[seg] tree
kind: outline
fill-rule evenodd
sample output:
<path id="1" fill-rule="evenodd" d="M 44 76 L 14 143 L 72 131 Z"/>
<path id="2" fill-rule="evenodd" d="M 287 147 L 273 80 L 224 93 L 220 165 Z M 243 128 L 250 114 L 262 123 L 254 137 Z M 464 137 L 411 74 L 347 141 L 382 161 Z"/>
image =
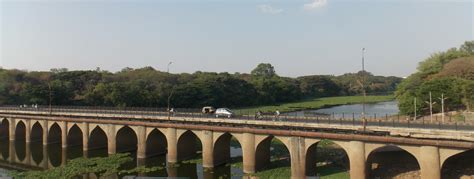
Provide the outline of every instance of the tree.
<path id="1" fill-rule="evenodd" d="M 467 41 L 460 47 L 460 51 L 467 53 L 471 55 L 474 55 L 474 41 Z"/>
<path id="2" fill-rule="evenodd" d="M 277 75 L 276 74 L 274 67 L 271 64 L 267 63 L 260 63 L 256 68 L 251 71 L 251 75 L 255 76 L 256 77 L 270 78 Z"/>
<path id="3" fill-rule="evenodd" d="M 398 101 L 400 112 L 403 114 L 413 114 L 413 100 L 415 97 L 421 100 L 425 100 L 428 93 L 432 91 L 434 95 L 442 95 L 439 93 L 443 93 L 449 98 L 446 102 L 447 110 L 457 110 L 467 108 L 472 94 L 466 91 L 472 91 L 472 89 L 467 89 L 471 85 L 464 85 L 471 82 L 473 65 L 472 64 L 472 56 L 470 57 L 468 51 L 472 45 L 472 41 L 465 43 L 460 49 L 452 48 L 444 52 L 435 53 L 425 60 L 419 63 L 417 71 L 402 81 L 397 88 L 396 95 Z M 421 103 L 419 109 L 426 108 L 425 103 Z"/>
<path id="4" fill-rule="evenodd" d="M 306 97 L 320 97 L 335 96 L 339 94 L 341 89 L 329 76 L 325 76 L 313 75 L 315 76 L 310 76 L 300 77 L 298 78 L 300 91 L 301 91 L 302 95 Z"/>

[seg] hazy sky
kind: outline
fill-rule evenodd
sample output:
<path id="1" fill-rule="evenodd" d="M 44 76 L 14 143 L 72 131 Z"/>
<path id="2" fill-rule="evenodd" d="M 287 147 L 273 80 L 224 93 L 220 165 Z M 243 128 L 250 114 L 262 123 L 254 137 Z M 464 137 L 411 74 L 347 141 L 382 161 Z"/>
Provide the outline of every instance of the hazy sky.
<path id="1" fill-rule="evenodd" d="M 165 71 L 169 61 L 174 61 L 169 70 L 174 73 L 182 72 L 209 71 L 250 72 L 259 62 L 266 62 L 274 65 L 278 74 L 284 76 L 297 76 L 315 74 L 340 74 L 348 72 L 355 72 L 361 69 L 361 48 L 366 47 L 366 70 L 379 75 L 406 76 L 414 72 L 418 62 L 426 58 L 432 53 L 461 45 L 464 41 L 473 39 L 474 33 L 473 11 L 474 5 L 471 0 L 450 1 L 446 0 L 283 0 L 276 1 L 262 0 L 91 0 L 0 0 L 0 67 L 33 70 L 46 70 L 63 67 L 71 69 L 94 69 L 98 67 L 105 70 L 116 71 L 126 67 L 138 67 L 149 66 Z"/>

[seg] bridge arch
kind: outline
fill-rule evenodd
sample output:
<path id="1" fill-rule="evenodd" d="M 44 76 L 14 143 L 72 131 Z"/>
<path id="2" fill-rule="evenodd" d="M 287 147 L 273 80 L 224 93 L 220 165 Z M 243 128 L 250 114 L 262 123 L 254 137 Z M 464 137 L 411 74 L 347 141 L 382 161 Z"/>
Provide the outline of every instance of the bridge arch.
<path id="1" fill-rule="evenodd" d="M 306 176 L 324 176 L 328 174 L 324 171 L 332 171 L 337 170 L 342 172 L 349 171 L 350 165 L 349 159 L 348 152 L 344 146 L 341 142 L 325 139 L 323 140 L 311 140 L 313 141 L 306 140 L 305 143 L 307 147 L 306 150 L 306 163 L 305 161 L 306 167 Z M 318 166 L 318 162 L 320 165 Z"/>
<path id="2" fill-rule="evenodd" d="M 3 139 L 7 139 L 8 141 L 9 137 L 10 121 L 6 118 L 2 118 L 0 125 L 0 140 Z"/>
<path id="3" fill-rule="evenodd" d="M 411 149 L 410 147 L 400 146 L 389 144 L 390 145 L 385 145 L 375 148 L 372 150 L 366 151 L 367 157 L 366 163 L 367 175 L 370 178 L 393 178 L 398 177 L 407 178 L 411 178 L 411 176 L 420 176 L 420 165 L 418 160 L 416 151 Z M 393 170 L 394 167 L 400 170 Z"/>
<path id="4" fill-rule="evenodd" d="M 31 157 L 33 161 L 37 164 L 40 164 L 43 159 L 44 154 L 43 153 L 43 136 L 44 130 L 42 125 L 39 121 L 35 121 L 31 127 L 30 138 L 31 144 L 30 142 L 30 147 L 39 150 L 32 150 L 31 153 Z"/>
<path id="5" fill-rule="evenodd" d="M 55 144 L 53 145 L 49 145 L 47 149 L 48 156 L 51 166 L 56 167 L 61 165 L 62 161 L 62 157 L 63 156 L 59 155 L 59 157 L 52 157 L 54 156 L 58 156 L 58 154 L 63 154 L 62 153 L 62 149 L 61 145 L 62 141 L 62 130 L 59 124 L 55 122 L 50 126 L 50 128 L 48 132 L 48 144 Z"/>
<path id="6" fill-rule="evenodd" d="M 272 162 L 279 162 L 284 163 L 284 165 L 290 166 L 291 160 L 289 149 L 286 143 L 286 139 L 281 137 L 277 137 L 270 135 L 265 137 L 261 136 L 257 136 L 255 141 L 256 145 L 255 154 L 255 170 L 260 171 L 263 169 L 273 168 Z M 270 161 L 273 154 L 275 161 Z M 285 177 L 284 175 L 279 177 Z"/>
<path id="7" fill-rule="evenodd" d="M 156 129 L 151 130 L 151 131 L 147 136 L 145 153 L 146 157 L 150 157 L 159 155 L 167 153 L 167 140 L 165 134 L 163 133 L 159 130 L 155 128 Z"/>
<path id="8" fill-rule="evenodd" d="M 80 127 L 76 124 L 73 124 L 68 130 L 66 142 L 67 142 L 67 154 L 69 157 L 70 158 L 75 158 L 83 156 L 83 132 Z"/>
<path id="9" fill-rule="evenodd" d="M 48 144 L 55 143 L 61 143 L 61 139 L 62 131 L 61 127 L 57 124 L 59 123 L 54 122 L 49 128 L 48 132 L 48 136 L 47 140 Z"/>
<path id="10" fill-rule="evenodd" d="M 238 138 L 232 134 L 228 132 L 224 132 L 226 133 L 213 133 L 215 134 L 213 144 L 213 163 L 214 167 L 217 166 L 227 163 L 231 161 L 231 148 L 232 144 L 237 145 L 242 149 L 242 145 Z M 234 140 L 231 139 L 236 139 Z"/>
<path id="11" fill-rule="evenodd" d="M 23 143 L 26 139 L 26 126 L 24 122 L 20 120 L 16 122 L 15 133 L 15 141 L 23 141 Z"/>
<path id="12" fill-rule="evenodd" d="M 137 150 L 138 142 L 137 135 L 135 131 L 131 127 L 127 126 L 123 126 L 117 131 L 116 138 L 116 152 L 121 153 L 136 151 Z"/>
<path id="13" fill-rule="evenodd" d="M 185 130 L 182 134 L 178 136 L 177 145 L 177 152 L 178 160 L 185 160 L 190 159 L 196 156 L 198 151 L 202 150 L 202 142 L 200 138 L 194 132 L 190 130 Z"/>
<path id="14" fill-rule="evenodd" d="M 100 126 L 94 126 L 96 127 L 92 129 L 89 136 L 88 145 L 88 151 L 92 151 L 93 150 L 97 152 L 92 153 L 88 154 L 91 155 L 88 157 L 107 156 L 108 154 L 108 150 L 107 152 L 108 144 L 108 136 Z"/>
<path id="15" fill-rule="evenodd" d="M 24 122 L 20 120 L 21 121 L 16 121 L 15 136 L 15 142 L 14 140 L 15 146 L 15 151 L 17 158 L 19 161 L 23 161 L 25 159 L 26 155 L 26 129 L 27 131 L 26 126 Z"/>
<path id="16" fill-rule="evenodd" d="M 36 121 L 32 126 L 31 128 L 30 137 L 30 141 L 33 142 L 42 142 L 43 138 L 43 127 L 40 122 Z"/>
<path id="17" fill-rule="evenodd" d="M 474 177 L 474 163 L 472 160 L 474 157 L 474 149 L 471 149 L 466 151 L 458 153 L 452 156 L 451 156 L 445 160 L 441 167 L 441 174 L 442 178 L 462 178 L 466 176 L 468 176 L 465 178 Z"/>

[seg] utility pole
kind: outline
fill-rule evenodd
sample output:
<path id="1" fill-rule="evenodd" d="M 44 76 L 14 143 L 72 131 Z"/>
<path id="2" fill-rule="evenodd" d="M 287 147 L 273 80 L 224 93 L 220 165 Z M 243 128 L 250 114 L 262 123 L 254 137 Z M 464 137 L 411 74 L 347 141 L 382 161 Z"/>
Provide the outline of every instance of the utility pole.
<path id="1" fill-rule="evenodd" d="M 416 98 L 415 96 L 414 101 L 414 119 L 415 121 L 417 116 L 417 112 L 416 109 L 417 111 L 416 103 L 417 105 Z"/>
<path id="2" fill-rule="evenodd" d="M 429 95 L 429 103 L 428 101 L 424 101 L 429 104 L 430 112 L 430 121 L 433 122 L 433 113 L 432 108 L 435 103 L 436 105 L 436 102 L 432 102 L 432 95 L 430 90 Z"/>
<path id="3" fill-rule="evenodd" d="M 362 80 L 362 84 L 363 98 L 363 110 L 362 114 L 363 124 L 363 130 L 366 131 L 366 127 L 367 123 L 365 113 L 366 94 L 365 85 L 365 53 L 365 48 L 362 48 Z"/>
<path id="4" fill-rule="evenodd" d="M 444 93 L 442 93 L 441 98 L 439 98 L 441 101 L 442 110 L 441 108 L 442 112 L 442 121 L 444 124 L 444 116 L 445 118 L 444 111 L 444 100 L 448 98 L 446 98 L 444 97 Z"/>

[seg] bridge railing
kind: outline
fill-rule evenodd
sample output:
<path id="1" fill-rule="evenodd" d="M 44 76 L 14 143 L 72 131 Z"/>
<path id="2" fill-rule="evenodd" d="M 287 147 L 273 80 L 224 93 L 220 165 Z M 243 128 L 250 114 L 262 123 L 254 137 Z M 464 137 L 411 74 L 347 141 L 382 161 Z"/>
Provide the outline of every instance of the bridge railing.
<path id="1" fill-rule="evenodd" d="M 174 112 L 170 112 L 165 108 L 149 108 L 127 107 L 112 107 L 78 106 L 52 106 L 50 109 L 49 106 L 30 106 L 26 107 L 14 106 L 0 106 L 0 110 L 5 111 L 34 111 L 48 114 L 69 113 L 78 113 L 99 115 L 100 114 L 123 115 L 155 117 L 183 117 L 191 119 L 200 118 L 216 118 L 215 114 L 203 114 L 200 109 L 184 108 L 175 108 Z M 423 117 L 413 120 L 408 116 L 404 116 L 396 114 L 392 114 L 380 115 L 374 114 L 372 115 L 367 115 L 366 126 L 379 127 L 390 127 L 405 128 L 428 129 L 453 130 L 474 130 L 474 123 L 470 121 L 458 121 L 448 116 L 442 122 L 441 117 L 437 117 L 432 120 L 429 118 Z M 363 126 L 363 120 L 356 117 L 355 113 L 326 114 L 314 115 L 285 115 L 287 114 L 277 115 L 268 114 L 259 115 L 253 114 L 248 111 L 237 111 L 235 116 L 230 117 L 233 119 L 240 120 L 269 121 L 280 122 L 310 123 L 319 124 L 354 126 Z"/>

